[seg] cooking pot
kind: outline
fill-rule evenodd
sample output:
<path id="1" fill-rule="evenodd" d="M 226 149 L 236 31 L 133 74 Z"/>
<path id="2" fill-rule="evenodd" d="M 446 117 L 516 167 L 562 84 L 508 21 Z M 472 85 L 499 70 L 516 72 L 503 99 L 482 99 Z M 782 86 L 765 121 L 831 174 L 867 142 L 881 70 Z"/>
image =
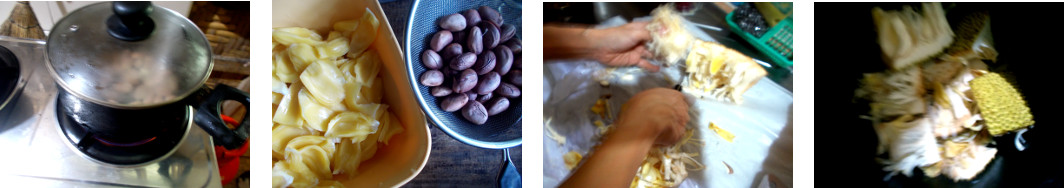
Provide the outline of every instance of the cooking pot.
<path id="1" fill-rule="evenodd" d="M 0 46 L 0 119 L 4 118 L 6 114 L 5 112 L 11 110 L 5 110 L 10 106 L 14 106 L 15 101 L 26 82 L 24 71 L 22 70 L 19 62 L 15 55 L 8 49 L 6 47 Z"/>
<path id="2" fill-rule="evenodd" d="M 170 134 L 187 134 L 180 128 L 189 126 L 189 121 L 193 121 L 214 138 L 215 144 L 231 149 L 242 146 L 248 137 L 248 125 L 247 116 L 235 130 L 228 128 L 219 116 L 221 102 L 225 100 L 235 100 L 250 108 L 248 93 L 220 84 L 213 89 L 204 85 L 213 67 L 213 60 L 209 44 L 204 35 L 192 22 L 176 12 L 147 2 L 114 2 L 92 4 L 72 12 L 55 24 L 47 40 L 47 50 L 49 61 L 46 68 L 62 89 L 59 93 L 57 112 L 70 118 L 60 120 L 84 131 L 66 132 L 69 139 L 83 152 L 95 145 L 104 145 L 121 150 L 136 150 L 158 137 Z M 121 164 L 151 163 L 145 159 Z M 195 105 L 196 111 L 190 110 Z"/>

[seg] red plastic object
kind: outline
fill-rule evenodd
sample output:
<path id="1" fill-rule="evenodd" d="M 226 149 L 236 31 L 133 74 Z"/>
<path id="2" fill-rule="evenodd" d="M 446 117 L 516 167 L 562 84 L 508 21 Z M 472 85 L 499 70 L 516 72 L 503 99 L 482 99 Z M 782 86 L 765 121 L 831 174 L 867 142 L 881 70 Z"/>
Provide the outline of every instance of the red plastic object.
<path id="1" fill-rule="evenodd" d="M 241 147 L 231 150 L 225 149 L 225 146 L 214 146 L 214 147 L 218 161 L 219 170 L 223 185 L 232 181 L 238 175 L 240 168 L 240 157 L 247 153 L 250 141 L 250 137 Z M 238 123 L 230 117 L 221 114 L 222 119 L 228 124 L 233 125 L 238 125 Z"/>
<path id="2" fill-rule="evenodd" d="M 221 115 L 222 118 L 225 123 L 226 121 L 227 127 L 229 127 L 231 129 L 235 128 L 235 126 L 240 125 L 234 119 L 230 117 L 225 115 Z"/>

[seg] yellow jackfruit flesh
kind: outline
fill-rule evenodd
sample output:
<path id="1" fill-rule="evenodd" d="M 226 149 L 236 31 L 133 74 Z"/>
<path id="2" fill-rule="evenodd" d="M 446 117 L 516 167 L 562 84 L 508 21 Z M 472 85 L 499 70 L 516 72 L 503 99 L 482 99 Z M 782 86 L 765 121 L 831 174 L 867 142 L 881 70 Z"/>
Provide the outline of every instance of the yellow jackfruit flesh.
<path id="1" fill-rule="evenodd" d="M 384 69 L 380 54 L 373 45 L 379 31 L 379 20 L 367 7 L 360 18 L 336 22 L 323 41 L 323 35 L 307 28 L 289 27 L 273 29 L 273 84 L 272 88 L 273 138 L 273 187 L 343 187 L 340 181 L 350 180 L 357 175 L 360 164 L 373 158 L 381 144 L 388 144 L 389 139 L 405 131 L 397 115 L 389 111 L 389 105 L 382 104 L 384 85 L 380 72 Z M 332 179 L 337 176 L 346 178 Z"/>
<path id="2" fill-rule="evenodd" d="M 581 154 L 575 151 L 570 151 L 570 152 L 564 155 L 563 158 L 567 168 L 571 170 L 572 169 L 576 167 L 576 165 L 578 165 L 582 158 Z"/>

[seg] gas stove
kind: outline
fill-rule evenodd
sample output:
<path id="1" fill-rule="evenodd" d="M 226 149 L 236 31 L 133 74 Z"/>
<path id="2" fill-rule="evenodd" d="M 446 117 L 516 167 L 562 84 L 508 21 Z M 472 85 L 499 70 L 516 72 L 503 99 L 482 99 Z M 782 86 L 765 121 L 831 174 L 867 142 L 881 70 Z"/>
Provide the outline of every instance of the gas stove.
<path id="1" fill-rule="evenodd" d="M 110 165 L 118 167 L 135 167 L 150 164 L 164 159 L 175 152 L 187 137 L 189 130 L 192 126 L 193 111 L 192 107 L 186 105 L 178 110 L 184 114 L 172 119 L 163 119 L 159 121 L 136 121 L 138 127 L 147 126 L 161 130 L 153 133 L 137 132 L 130 132 L 124 133 L 138 136 L 131 139 L 127 137 L 108 137 L 99 133 L 93 133 L 87 125 L 81 122 L 86 120 L 79 121 L 76 115 L 68 114 L 63 105 L 75 104 L 75 108 L 90 104 L 78 103 L 64 103 L 64 100 L 79 100 L 73 96 L 60 91 L 55 108 L 59 130 L 62 130 L 63 136 L 69 141 L 67 145 L 90 160 L 105 165 Z M 122 115 L 137 116 L 137 114 L 120 114 Z M 137 117 L 123 117 L 129 119 L 134 119 Z"/>
<path id="2" fill-rule="evenodd" d="M 18 56 L 23 68 L 31 69 L 26 86 L 11 108 L 0 114 L 0 151 L 5 154 L 0 156 L 0 181 L 33 187 L 49 186 L 136 186 L 159 187 L 221 187 L 220 178 L 211 136 L 197 126 L 191 126 L 191 122 L 174 149 L 165 151 L 170 155 L 134 165 L 117 165 L 99 160 L 79 149 L 64 132 L 57 111 L 58 87 L 45 68 L 46 58 L 44 41 L 18 39 L 0 36 L 0 44 L 10 49 Z"/>

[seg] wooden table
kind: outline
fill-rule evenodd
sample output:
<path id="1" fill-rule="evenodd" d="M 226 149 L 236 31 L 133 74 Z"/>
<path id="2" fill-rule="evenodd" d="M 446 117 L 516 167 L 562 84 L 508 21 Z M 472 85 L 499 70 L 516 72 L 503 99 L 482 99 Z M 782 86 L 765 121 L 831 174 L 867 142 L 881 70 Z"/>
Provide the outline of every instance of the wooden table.
<path id="1" fill-rule="evenodd" d="M 462 143 L 452 138 L 435 126 L 429 126 L 432 137 L 432 146 L 429 160 L 425 167 L 417 177 L 406 185 L 411 187 L 493 187 L 497 185 L 497 179 L 503 163 L 503 150 L 479 148 Z M 521 146 L 510 148 L 511 159 L 520 172 L 522 168 L 521 161 Z"/>
<path id="2" fill-rule="evenodd" d="M 502 166 L 503 158 L 503 150 L 479 148 L 462 143 L 452 138 L 438 128 L 430 125 L 430 130 L 432 138 L 432 146 L 429 160 L 424 168 L 417 177 L 407 184 L 406 187 L 497 187 L 497 179 Z M 398 1 L 382 3 L 383 10 L 386 15 L 396 37 L 402 47 L 405 38 L 406 25 L 409 20 L 409 15 L 414 1 Z M 510 148 L 511 159 L 520 172 L 522 168 L 521 146 Z"/>

